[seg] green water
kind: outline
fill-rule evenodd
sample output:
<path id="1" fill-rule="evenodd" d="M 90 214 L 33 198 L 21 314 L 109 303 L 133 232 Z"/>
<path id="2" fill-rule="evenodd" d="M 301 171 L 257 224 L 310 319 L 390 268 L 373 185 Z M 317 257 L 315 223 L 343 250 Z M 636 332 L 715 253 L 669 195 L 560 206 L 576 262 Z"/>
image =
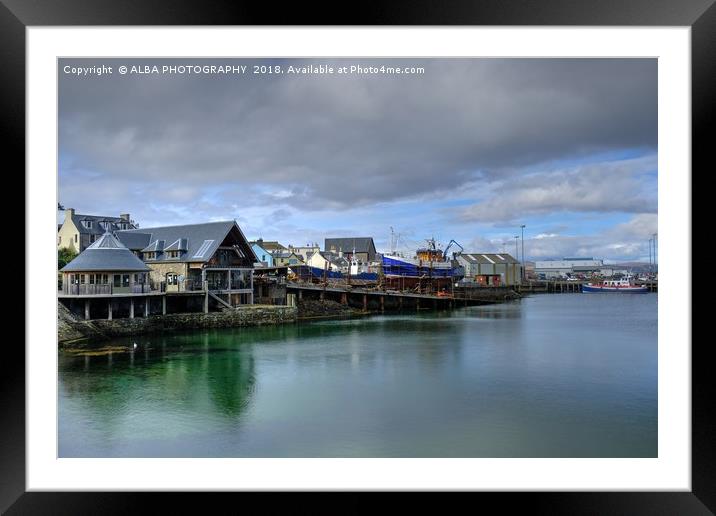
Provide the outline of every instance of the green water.
<path id="1" fill-rule="evenodd" d="M 465 308 L 449 312 L 394 315 L 274 327 L 192 332 L 121 339 L 108 344 L 137 346 L 134 352 L 88 357 L 59 354 L 59 456 L 70 457 L 656 457 L 657 453 L 657 295 L 599 294 L 538 295 L 507 304 Z"/>

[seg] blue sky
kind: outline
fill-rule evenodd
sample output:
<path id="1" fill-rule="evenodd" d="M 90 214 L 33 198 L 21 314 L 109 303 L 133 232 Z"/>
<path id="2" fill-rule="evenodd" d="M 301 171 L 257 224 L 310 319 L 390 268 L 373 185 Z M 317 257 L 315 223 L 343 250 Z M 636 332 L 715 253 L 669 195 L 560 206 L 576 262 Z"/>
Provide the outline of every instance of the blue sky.
<path id="1" fill-rule="evenodd" d="M 79 77 L 61 73 L 63 65 L 163 64 L 168 60 L 72 60 L 59 62 L 59 202 L 82 213 L 112 215 L 127 212 L 143 227 L 235 218 L 247 235 L 299 245 L 336 236 L 373 236 L 379 250 L 387 250 L 391 226 L 400 237 L 399 247 L 407 253 L 433 236 L 445 246 L 452 238 L 471 252 L 514 251 L 514 237 L 524 223 L 526 259 L 589 255 L 610 260 L 647 260 L 649 238 L 657 231 L 656 60 L 642 59 L 432 59 L 292 60 L 297 64 L 313 63 L 423 66 L 424 75 L 283 76 L 225 75 L 112 75 Z M 288 64 L 286 60 L 235 60 L 244 64 Z M 182 61 L 203 64 L 211 60 Z"/>

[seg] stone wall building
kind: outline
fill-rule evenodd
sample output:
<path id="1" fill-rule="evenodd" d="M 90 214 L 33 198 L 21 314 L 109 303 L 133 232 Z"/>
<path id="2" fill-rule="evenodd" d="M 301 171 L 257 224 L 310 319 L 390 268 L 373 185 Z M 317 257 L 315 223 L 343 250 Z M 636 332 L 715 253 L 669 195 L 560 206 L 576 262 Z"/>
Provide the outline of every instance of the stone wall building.
<path id="1" fill-rule="evenodd" d="M 208 290 L 232 306 L 253 303 L 253 266 L 258 260 L 251 246 L 235 221 L 222 221 L 209 223 L 158 227 L 116 232 L 117 238 L 143 260 L 150 269 L 150 278 L 168 292 L 187 292 Z"/>
<path id="2" fill-rule="evenodd" d="M 137 227 L 136 223 L 130 219 L 130 214 L 122 214 L 118 217 L 91 215 L 85 215 L 77 214 L 73 208 L 69 208 L 65 210 L 65 219 L 62 225 L 58 228 L 57 243 L 58 249 L 65 248 L 72 250 L 76 253 L 80 253 L 86 249 L 106 232 L 113 232 L 121 230 L 136 229 Z"/>

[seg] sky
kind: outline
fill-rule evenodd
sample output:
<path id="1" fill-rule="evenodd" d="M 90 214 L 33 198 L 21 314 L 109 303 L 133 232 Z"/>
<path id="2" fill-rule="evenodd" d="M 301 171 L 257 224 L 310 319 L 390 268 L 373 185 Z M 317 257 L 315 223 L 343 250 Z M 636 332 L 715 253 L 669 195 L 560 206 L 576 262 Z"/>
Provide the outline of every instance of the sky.
<path id="1" fill-rule="evenodd" d="M 58 202 L 78 213 L 115 216 L 128 212 L 141 227 L 235 219 L 249 239 L 261 238 L 298 246 L 332 237 L 372 236 L 379 251 L 389 251 L 391 228 L 398 239 L 397 249 L 410 253 L 433 237 L 444 247 L 453 239 L 468 252 L 515 252 L 523 224 L 526 260 L 582 256 L 614 261 L 648 261 L 650 237 L 657 232 L 657 63 L 656 59 L 314 59 L 60 59 L 58 67 L 58 115 L 59 119 Z M 423 68 L 422 73 L 380 73 L 380 66 Z M 313 73 L 300 69 L 309 65 L 332 67 L 334 73 Z M 340 67 L 360 66 L 364 72 L 337 73 Z M 191 68 L 162 68 L 197 65 L 217 67 L 215 71 Z M 220 66 L 247 66 L 224 74 Z M 280 73 L 253 73 L 255 65 L 266 71 L 280 69 Z M 112 73 L 94 73 L 101 66 L 112 67 Z M 127 66 L 128 74 L 119 74 L 119 66 Z M 379 73 L 365 73 L 372 65 Z"/>

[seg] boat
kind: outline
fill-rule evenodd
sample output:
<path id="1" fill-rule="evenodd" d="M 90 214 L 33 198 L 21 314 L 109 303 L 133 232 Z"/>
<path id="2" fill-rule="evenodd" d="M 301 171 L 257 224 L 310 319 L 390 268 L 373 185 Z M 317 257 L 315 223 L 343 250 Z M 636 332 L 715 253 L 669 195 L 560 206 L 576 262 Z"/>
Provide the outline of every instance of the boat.
<path id="1" fill-rule="evenodd" d="M 603 293 L 607 292 L 626 293 L 648 293 L 649 291 L 648 287 L 635 284 L 630 276 L 617 280 L 605 280 L 600 283 L 589 283 L 582 286 L 582 293 Z"/>
<path id="2" fill-rule="evenodd" d="M 407 258 L 397 253 L 383 254 L 382 259 L 383 274 L 387 278 L 424 278 L 428 279 L 437 278 L 451 278 L 457 275 L 456 269 L 453 265 L 451 260 L 448 260 L 443 251 L 438 249 L 434 239 L 427 239 L 427 246 L 416 250 L 416 256 L 413 258 Z"/>

